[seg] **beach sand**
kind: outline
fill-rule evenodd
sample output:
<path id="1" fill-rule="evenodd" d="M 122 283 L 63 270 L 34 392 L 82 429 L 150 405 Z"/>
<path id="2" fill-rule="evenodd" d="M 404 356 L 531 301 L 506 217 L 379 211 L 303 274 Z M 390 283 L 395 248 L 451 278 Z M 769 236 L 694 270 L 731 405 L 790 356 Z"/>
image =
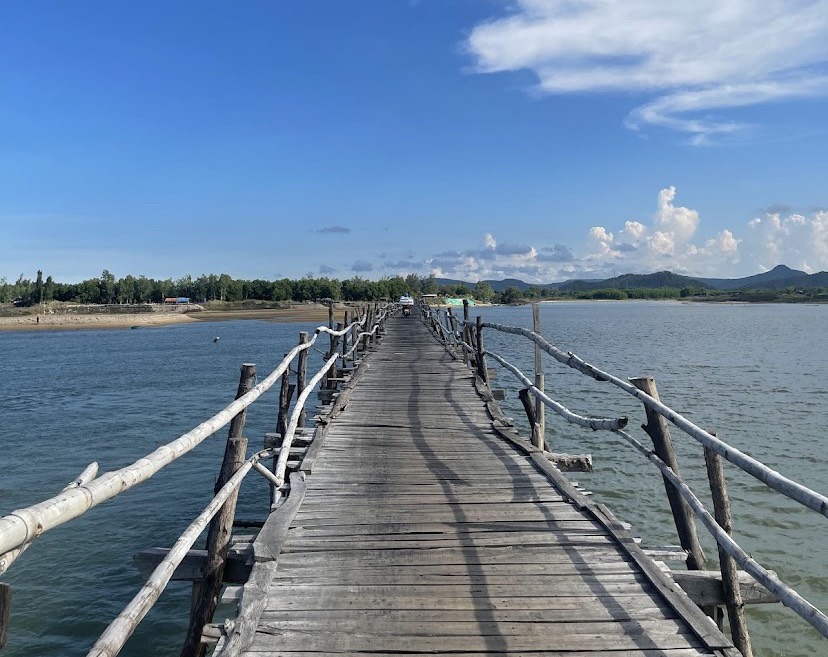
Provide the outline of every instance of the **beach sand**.
<path id="1" fill-rule="evenodd" d="M 199 321 L 259 320 L 288 323 L 292 322 L 307 323 L 310 328 L 328 322 L 328 311 L 326 307 L 314 304 L 281 309 L 241 310 L 211 310 L 188 313 L 94 314 L 77 315 L 73 314 L 49 314 L 0 317 L 0 331 L 39 331 L 99 329 L 121 329 L 135 326 L 150 327 L 187 323 Z M 337 322 L 342 320 L 342 310 L 334 309 Z"/>

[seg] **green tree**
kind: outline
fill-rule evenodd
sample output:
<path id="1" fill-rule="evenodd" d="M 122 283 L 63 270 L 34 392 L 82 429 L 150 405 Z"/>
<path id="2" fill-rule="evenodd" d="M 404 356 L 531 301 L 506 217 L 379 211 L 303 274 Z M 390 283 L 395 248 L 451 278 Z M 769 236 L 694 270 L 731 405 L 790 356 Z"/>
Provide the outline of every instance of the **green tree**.
<path id="1" fill-rule="evenodd" d="M 104 269 L 100 278 L 100 284 L 99 302 L 109 304 L 115 302 L 116 280 L 113 274 L 106 269 Z"/>
<path id="2" fill-rule="evenodd" d="M 505 304 L 511 304 L 520 302 L 522 300 L 522 296 L 520 290 L 514 286 L 510 286 L 500 294 L 500 303 Z"/>
<path id="3" fill-rule="evenodd" d="M 44 288 L 43 281 L 42 270 L 38 270 L 35 284 L 33 293 L 32 303 L 42 303 L 44 295 Z"/>
<path id="4" fill-rule="evenodd" d="M 55 288 L 55 284 L 51 276 L 47 276 L 44 286 L 42 294 L 42 301 L 50 301 L 54 298 Z"/>
<path id="5" fill-rule="evenodd" d="M 476 300 L 486 303 L 491 302 L 495 295 L 494 291 L 490 284 L 484 281 L 480 281 L 475 286 L 473 295 Z"/>

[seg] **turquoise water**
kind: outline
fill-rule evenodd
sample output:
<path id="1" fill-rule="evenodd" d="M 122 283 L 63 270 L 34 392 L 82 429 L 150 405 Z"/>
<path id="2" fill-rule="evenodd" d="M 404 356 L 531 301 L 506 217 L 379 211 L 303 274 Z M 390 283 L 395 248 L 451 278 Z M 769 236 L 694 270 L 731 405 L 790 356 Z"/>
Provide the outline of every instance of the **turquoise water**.
<path id="1" fill-rule="evenodd" d="M 241 362 L 257 362 L 260 378 L 270 371 L 308 326 L 250 321 L 184 325 L 154 329 L 70 332 L 0 333 L 0 464 L 0 513 L 31 504 L 60 490 L 94 459 L 103 471 L 120 468 L 188 430 L 224 406 L 234 396 Z M 828 438 L 828 337 L 825 330 L 828 306 L 715 306 L 661 302 L 589 303 L 546 303 L 541 310 L 544 333 L 554 344 L 620 376 L 654 375 L 664 401 L 755 457 L 823 492 L 828 491 L 824 452 Z M 136 551 L 153 546 L 168 547 L 210 499 L 226 433 L 222 432 L 139 487 L 42 536 L 3 578 L 13 585 L 12 628 L 4 655 L 82 655 L 142 584 L 130 561 Z M 728 466 L 737 538 L 755 556 L 823 609 L 828 608 L 828 559 L 824 551 L 827 520 L 766 490 L 764 486 Z M 592 452 L 596 472 L 575 477 L 651 545 L 676 544 L 659 474 L 631 448 L 613 436 L 572 428 L 547 414 L 548 438 L 556 451 Z M 629 414 L 634 430 L 644 419 L 635 399 L 611 385 L 600 384 L 558 364 L 546 362 L 547 390 L 572 410 L 595 415 Z M 187 622 L 190 585 L 173 582 L 122 654 L 136 656 L 177 655 Z M 758 656 L 825 654 L 827 644 L 794 616 L 776 605 L 751 612 L 750 623 Z M 246 431 L 253 449 L 276 423 L 276 390 L 253 405 Z M 699 492 L 707 491 L 700 446 L 674 432 L 683 471 Z M 488 332 L 486 346 L 531 371 L 534 356 L 524 340 Z M 267 487 L 259 477 L 250 477 L 241 494 L 239 517 L 259 516 L 267 506 Z M 524 307 L 473 309 L 494 321 L 530 326 L 531 310 Z M 502 371 L 494 385 L 512 390 L 503 407 L 524 425 L 515 380 Z M 314 351 L 312 366 L 322 361 Z M 707 554 L 716 554 L 708 540 Z"/>

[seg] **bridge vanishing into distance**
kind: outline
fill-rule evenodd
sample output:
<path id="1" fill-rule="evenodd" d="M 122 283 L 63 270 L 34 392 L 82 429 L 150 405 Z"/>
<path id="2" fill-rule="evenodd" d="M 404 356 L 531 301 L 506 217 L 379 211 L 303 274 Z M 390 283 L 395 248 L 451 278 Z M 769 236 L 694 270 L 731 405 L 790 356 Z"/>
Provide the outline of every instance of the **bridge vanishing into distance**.
<path id="1" fill-rule="evenodd" d="M 254 366 L 243 365 L 237 400 L 210 420 L 132 465 L 100 477 L 92 466 L 56 497 L 0 519 L 0 574 L 41 534 L 142 481 L 229 423 L 229 437 L 215 498 L 171 549 L 145 550 L 135 557 L 147 583 L 92 647 L 88 655 L 116 655 L 171 579 L 194 581 L 190 627 L 181 655 L 299 657 L 454 653 L 458 655 L 539 655 L 575 657 L 735 657 L 752 653 L 742 610 L 746 603 L 783 601 L 824 634 L 828 633 L 827 617 L 743 552 L 729 536 L 729 508 L 721 471 L 721 456 L 822 515 L 828 514 L 826 498 L 764 467 L 661 404 L 652 380 L 625 382 L 551 346 L 537 332 L 485 323 L 423 306 L 412 317 L 398 317 L 396 304 L 357 311 L 301 340 L 275 371 L 254 387 Z M 590 467 L 584 459 L 548 453 L 543 446 L 543 406 L 573 423 L 625 437 L 663 472 L 682 548 L 645 550 L 613 513 L 563 476 L 561 469 Z M 573 413 L 543 393 L 542 377 L 533 380 L 484 347 L 483 329 L 523 335 L 551 357 L 592 377 L 619 385 L 644 402 L 655 449 L 647 449 L 625 432 L 626 418 L 590 418 Z M 665 419 L 706 445 L 716 510 L 711 516 L 680 477 Z M 496 404 L 497 391 L 488 385 L 487 357 L 517 375 L 526 386 L 521 395 L 531 427 L 531 441 L 522 437 Z M 246 408 L 277 381 L 281 381 L 278 430 L 266 436 L 264 449 L 249 456 L 243 430 Z M 239 482 L 253 470 L 271 487 L 271 510 L 262 521 L 233 521 Z M 705 571 L 693 513 L 720 543 L 721 571 Z M 307 380 L 307 350 L 324 334 L 331 338 L 323 369 Z M 220 599 L 237 603 L 237 617 L 215 624 L 212 616 Z M 318 384 L 321 402 L 313 426 L 306 427 L 305 402 Z M 662 561 L 679 556 L 690 570 L 669 570 Z M 201 532 L 209 526 L 205 551 L 192 549 Z M 0 610 L 9 608 L 8 586 L 0 584 Z M 730 633 L 724 634 L 721 609 L 726 607 Z M 296 361 L 295 383 L 288 365 Z"/>

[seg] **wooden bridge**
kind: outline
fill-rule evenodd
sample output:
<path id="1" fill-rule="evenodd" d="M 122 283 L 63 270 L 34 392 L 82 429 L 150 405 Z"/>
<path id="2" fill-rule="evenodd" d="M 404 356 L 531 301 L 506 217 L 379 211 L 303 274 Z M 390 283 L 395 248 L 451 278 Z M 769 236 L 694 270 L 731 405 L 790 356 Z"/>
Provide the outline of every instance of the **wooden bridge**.
<path id="1" fill-rule="evenodd" d="M 458 655 L 543 655 L 567 657 L 671 657 L 752 655 L 741 607 L 748 602 L 780 600 L 828 637 L 828 617 L 744 553 L 729 535 L 730 519 L 721 469 L 721 457 L 824 516 L 828 516 L 828 499 L 780 475 L 699 428 L 660 402 L 651 380 L 623 381 L 549 345 L 537 332 L 464 319 L 422 307 L 422 316 L 398 317 L 394 305 L 346 315 L 342 324 L 319 327 L 310 341 L 305 334 L 273 373 L 254 386 L 254 366 L 244 365 L 236 401 L 198 427 L 129 466 L 99 477 L 94 463 L 57 496 L 0 518 L 0 575 L 42 534 L 145 480 L 229 423 L 231 429 L 214 500 L 170 549 L 144 551 L 135 558 L 148 581 L 89 651 L 91 657 L 116 656 L 171 579 L 193 580 L 193 607 L 182 656 L 203 655 L 211 642 L 218 657 L 292 657 L 454 653 Z M 653 559 L 604 505 L 595 502 L 562 474 L 542 445 L 544 405 L 576 425 L 615 432 L 662 471 L 688 567 L 697 572 L 670 571 Z M 580 417 L 543 393 L 542 377 L 532 380 L 483 345 L 483 327 L 523 336 L 561 363 L 626 390 L 645 403 L 653 451 L 624 431 L 626 419 Z M 716 509 L 714 519 L 680 477 L 664 418 L 705 446 Z M 523 439 L 500 410 L 488 383 L 487 356 L 514 374 L 527 386 L 521 393 L 533 440 Z M 249 456 L 243 430 L 247 408 L 279 380 L 281 384 L 278 432 L 266 436 L 264 449 Z M 271 510 L 264 522 L 234 521 L 236 495 L 242 479 L 254 470 L 272 487 Z M 707 570 L 691 514 L 695 514 L 719 544 L 721 575 Z M 306 382 L 307 352 L 324 333 L 331 337 L 323 368 Z M 314 427 L 305 428 L 305 402 L 318 384 L 322 401 Z M 211 622 L 220 596 L 238 603 L 236 617 L 219 624 Z M 0 583 L 0 648 L 8 621 L 9 587 Z M 733 641 L 721 631 L 720 606 L 727 607 Z M 191 549 L 209 524 L 206 550 Z M 241 526 L 261 529 L 249 538 L 232 534 Z M 295 386 L 288 366 L 297 362 Z"/>
<path id="2" fill-rule="evenodd" d="M 302 490 L 287 510 L 290 519 L 275 511 L 259 538 L 260 547 L 278 555 L 265 590 L 266 602 L 242 598 L 242 628 L 256 623 L 244 656 L 377 653 L 554 654 L 682 657 L 731 653 L 732 644 L 641 551 L 608 510 L 589 502 L 549 466 L 498 434 L 475 382 L 475 374 L 458 361 L 414 318 L 394 318 L 388 324 L 384 341 L 367 360 L 364 375 L 350 392 L 346 408 L 331 423 L 320 449 L 301 466 L 307 474 Z"/>

